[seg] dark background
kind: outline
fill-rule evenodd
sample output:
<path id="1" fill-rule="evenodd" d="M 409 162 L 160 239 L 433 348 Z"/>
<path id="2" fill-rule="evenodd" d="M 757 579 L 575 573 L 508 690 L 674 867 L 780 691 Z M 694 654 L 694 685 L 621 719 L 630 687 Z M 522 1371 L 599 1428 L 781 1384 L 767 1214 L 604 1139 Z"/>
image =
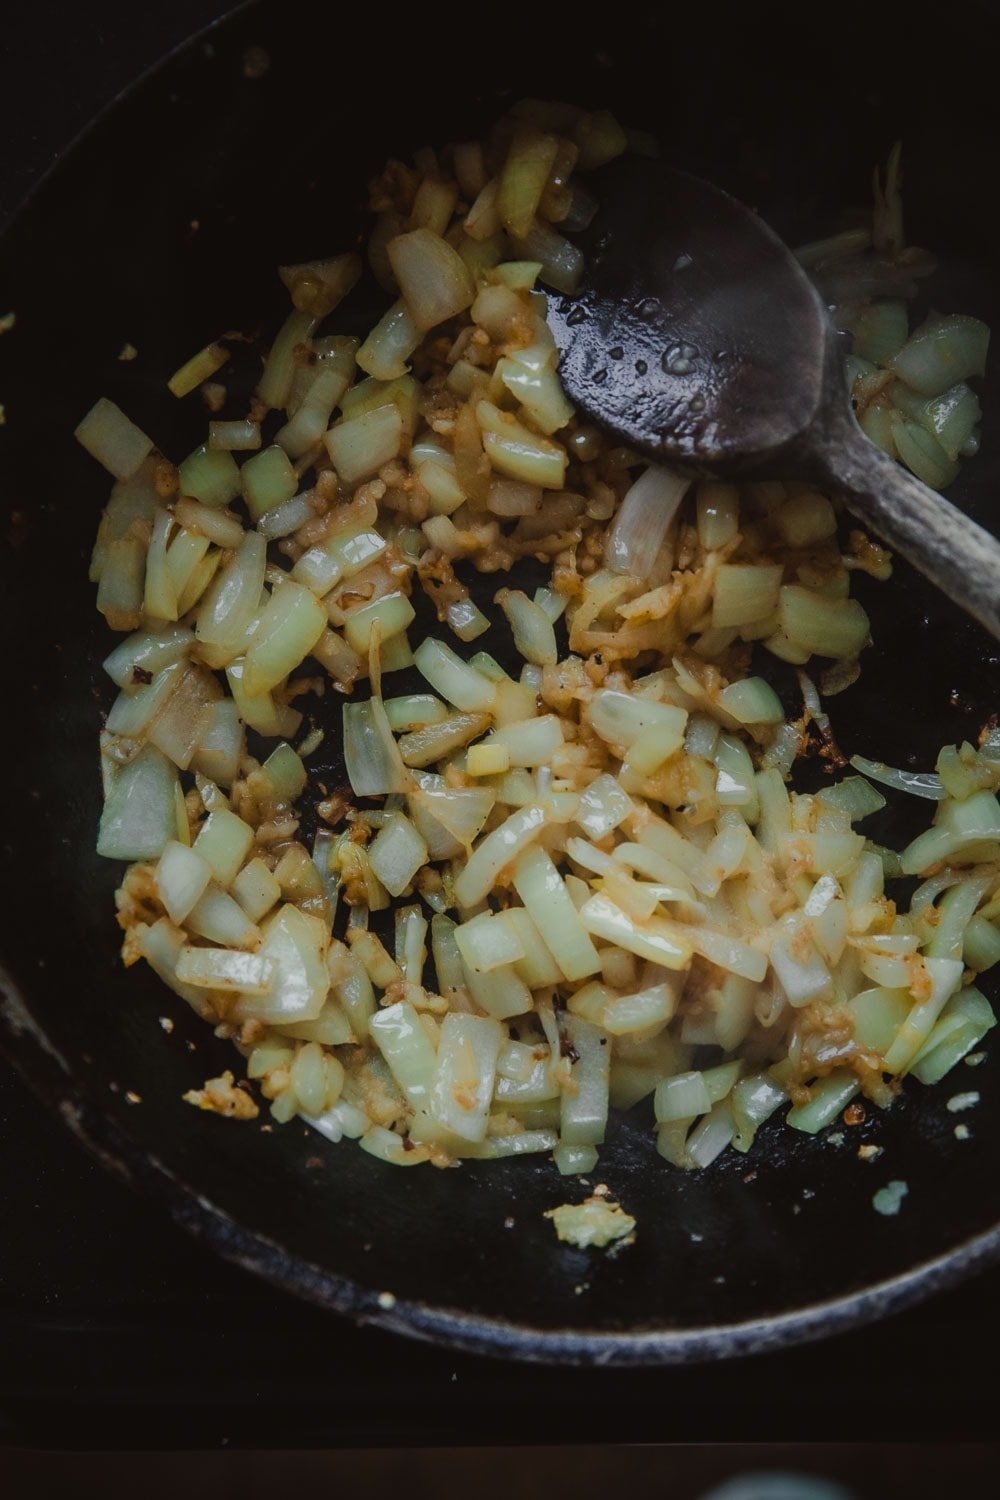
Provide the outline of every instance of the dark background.
<path id="1" fill-rule="evenodd" d="M 682 1371 L 553 1371 L 456 1356 L 370 1330 L 359 1330 L 296 1302 L 215 1259 L 90 1161 L 12 1072 L 0 1065 L 0 1438 L 38 1448 L 440 1445 L 609 1441 L 666 1442 L 990 1440 L 996 1428 L 992 1357 L 1000 1330 L 1000 1273 L 993 1273 L 876 1327 L 781 1355 Z M 94 0 L 86 6 L 23 4 L 5 14 L 0 41 L 2 77 L 30 77 L 33 91 L 0 88 L 0 222 L 92 116 L 134 78 L 193 30 L 230 8 L 216 0 L 161 0 L 145 12 L 127 0 Z M 913 1496 L 939 1492 L 944 1471 L 932 1460 L 855 1454 L 806 1465 L 855 1477 L 864 1495 L 884 1493 L 891 1472 Z M 730 1472 L 746 1458 L 735 1448 L 702 1470 L 694 1456 L 673 1471 L 678 1500 L 697 1493 L 699 1480 Z M 980 1457 L 955 1450 L 951 1480 L 970 1476 Z M 801 1462 L 804 1455 L 770 1453 L 755 1460 Z M 399 1464 L 370 1480 L 399 1481 Z M 486 1468 L 479 1464 L 467 1477 L 481 1486 Z M 650 1460 L 649 1485 L 666 1477 Z"/>

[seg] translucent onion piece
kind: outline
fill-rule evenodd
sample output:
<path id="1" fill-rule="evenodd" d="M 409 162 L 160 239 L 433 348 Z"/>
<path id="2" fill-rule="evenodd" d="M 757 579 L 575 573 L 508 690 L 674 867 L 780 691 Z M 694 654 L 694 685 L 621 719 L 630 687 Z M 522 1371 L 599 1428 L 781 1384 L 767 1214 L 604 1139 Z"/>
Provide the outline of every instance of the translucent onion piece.
<path id="1" fill-rule="evenodd" d="M 153 448 L 153 441 L 127 418 L 115 404 L 105 398 L 100 398 L 75 429 L 75 437 L 89 453 L 119 480 L 127 480 L 137 473 Z"/>
<path id="2" fill-rule="evenodd" d="M 627 574 L 641 580 L 648 578 L 653 569 L 668 531 L 683 498 L 691 483 L 691 479 L 662 466 L 650 465 L 628 491 L 605 541 L 604 558 L 606 566 L 616 573 Z"/>
<path id="3" fill-rule="evenodd" d="M 417 329 L 423 333 L 461 312 L 472 303 L 475 290 L 469 273 L 461 258 L 444 239 L 425 227 L 399 236 L 388 243 L 388 257 L 410 315 Z"/>
<path id="4" fill-rule="evenodd" d="M 345 703 L 343 709 L 344 754 L 348 776 L 353 790 L 359 796 L 383 795 L 408 790 L 409 778 L 387 720 L 381 699 L 373 698 L 363 703 Z"/>

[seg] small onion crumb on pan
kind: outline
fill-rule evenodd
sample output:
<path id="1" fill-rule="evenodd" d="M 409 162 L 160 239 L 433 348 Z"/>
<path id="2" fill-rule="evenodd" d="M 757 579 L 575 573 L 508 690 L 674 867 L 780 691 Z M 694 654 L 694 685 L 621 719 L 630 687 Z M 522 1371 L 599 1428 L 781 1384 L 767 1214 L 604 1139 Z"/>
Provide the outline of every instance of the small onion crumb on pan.
<path id="1" fill-rule="evenodd" d="M 857 530 L 840 541 L 837 500 L 804 483 L 693 483 L 612 443 L 577 417 L 561 389 L 542 287 L 572 293 L 583 263 L 572 238 L 595 212 L 585 174 L 629 147 L 629 137 L 609 114 L 523 101 L 488 137 L 390 164 L 373 184 L 367 260 L 388 306 L 362 343 L 333 330 L 364 268 L 356 252 L 280 269 L 293 305 L 266 356 L 249 409 L 231 410 L 215 375 L 250 354 L 235 334 L 222 335 L 180 366 L 169 387 L 179 401 L 212 386 L 207 441 L 175 464 L 112 401 L 99 400 L 76 434 L 115 479 L 91 560 L 99 611 L 124 638 L 103 665 L 118 690 L 100 739 L 105 796 L 98 852 L 129 864 L 117 897 L 126 965 L 142 960 L 245 1058 L 247 1077 L 280 1123 L 301 1115 L 334 1142 L 348 1136 L 381 1161 L 400 1166 L 544 1153 L 566 1175 L 593 1171 L 610 1113 L 647 1103 L 660 1154 L 676 1168 L 705 1168 L 730 1147 L 745 1153 L 769 1116 L 813 1134 L 863 1099 L 888 1107 L 907 1075 L 935 1084 L 996 1025 L 975 978 L 1000 958 L 1000 732 L 942 751 L 935 770 L 917 775 L 865 760 L 812 796 L 789 792 L 791 768 L 807 752 L 847 771 L 809 665 L 814 654 L 834 663 L 818 680 L 828 696 L 856 679 L 870 624 L 850 590 L 854 570 L 889 578 L 888 554 Z M 864 429 L 931 483 L 945 483 L 977 443 L 978 399 L 964 381 L 982 371 L 987 333 L 974 319 L 938 317 L 910 334 L 905 302 L 930 261 L 904 246 L 896 154 L 868 229 L 802 251 L 854 339 L 853 394 Z M 862 824 L 886 802 L 875 781 L 931 801 L 929 827 L 899 853 L 871 844 Z M 336 702 L 350 789 L 315 786 L 306 763 L 323 738 L 304 712 L 319 695 Z M 556 1232 L 576 1243 L 604 1243 L 634 1226 L 601 1202 L 555 1211 Z M 256 1099 L 227 1072 L 185 1097 L 205 1110 L 252 1118 Z M 792 717 L 761 670 L 769 655 L 802 670 Z M 886 893 L 900 876 L 922 877 L 907 912 Z M 497 581 L 489 616 L 469 590 L 476 574 Z M 526 559 L 549 566 L 544 587 L 520 588 Z M 416 591 L 427 597 L 441 629 L 417 628 Z M 302 799 L 317 806 L 318 832 L 302 837 Z"/>

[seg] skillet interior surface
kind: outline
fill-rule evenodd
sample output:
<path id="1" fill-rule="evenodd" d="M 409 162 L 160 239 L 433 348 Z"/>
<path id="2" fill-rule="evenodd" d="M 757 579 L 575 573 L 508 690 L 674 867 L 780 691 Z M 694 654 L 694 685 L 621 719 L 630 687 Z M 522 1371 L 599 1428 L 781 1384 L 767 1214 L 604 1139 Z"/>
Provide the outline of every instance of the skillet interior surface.
<path id="1" fill-rule="evenodd" d="M 0 251 L 0 285 L 18 323 L 2 340 L 3 590 L 8 698 L 3 955 L 10 971 L 7 1041 L 12 1055 L 90 1141 L 236 1259 L 326 1304 L 406 1330 L 524 1358 L 649 1362 L 718 1356 L 819 1333 L 880 1312 L 995 1255 L 1000 1237 L 1000 1080 L 996 1055 L 930 1089 L 911 1086 L 895 1106 L 833 1144 L 768 1125 L 749 1159 L 729 1153 L 704 1174 L 682 1175 L 660 1162 L 642 1109 L 614 1121 L 595 1180 L 607 1182 L 640 1223 L 636 1244 L 614 1259 L 560 1246 L 542 1212 L 585 1191 L 539 1160 L 402 1173 L 294 1124 L 269 1132 L 208 1117 L 180 1103 L 180 1094 L 235 1059 L 148 971 L 121 969 L 112 895 L 121 871 L 92 853 L 100 802 L 95 735 L 110 692 L 99 665 L 110 644 L 87 580 L 87 556 L 108 484 L 70 435 L 98 394 L 114 398 L 177 460 L 202 439 L 205 415 L 196 398 L 174 403 L 163 380 L 192 351 L 228 327 L 273 334 L 284 305 L 274 266 L 350 247 L 362 229 L 365 182 L 387 156 L 474 133 L 515 93 L 609 105 L 629 124 L 656 131 L 676 165 L 704 174 L 757 207 L 792 243 L 836 228 L 844 205 L 868 203 L 870 167 L 904 136 L 909 237 L 940 253 L 933 303 L 997 321 L 994 205 L 979 195 L 996 155 L 986 33 L 962 50 L 962 70 L 940 69 L 928 104 L 925 39 L 876 14 L 866 18 L 864 46 L 837 34 L 816 49 L 814 15 L 770 6 L 705 18 L 631 6 L 621 27 L 569 36 L 556 8 L 538 8 L 529 41 L 498 38 L 486 64 L 471 65 L 468 10 L 438 6 L 433 26 L 389 47 L 376 28 L 365 60 L 325 12 L 292 0 L 250 7 L 183 51 L 115 107 L 45 181 L 16 221 Z M 859 682 L 830 704 L 843 750 L 925 769 L 941 744 L 972 736 L 1000 703 L 998 648 L 901 566 L 892 585 L 859 587 L 876 637 Z M 1000 471 L 1000 426 L 987 383 L 984 445 L 953 491 L 987 525 Z M 870 833 L 888 843 L 911 835 L 929 809 L 893 799 Z M 969 1141 L 957 1142 L 946 1099 L 969 1087 L 981 1092 Z M 871 1195 L 889 1179 L 906 1180 L 910 1191 L 897 1218 L 878 1217 Z M 334 749 L 313 764 L 337 777 L 335 720 L 328 701 L 314 712 Z M 264 77 L 247 79 L 241 61 L 252 43 L 271 57 Z M 972 8 L 969 34 L 993 24 L 986 8 Z M 874 1165 L 856 1157 L 863 1142 L 885 1147 Z M 375 304 L 361 291 L 354 304 L 361 325 Z M 140 351 L 131 364 L 116 358 L 125 341 Z"/>

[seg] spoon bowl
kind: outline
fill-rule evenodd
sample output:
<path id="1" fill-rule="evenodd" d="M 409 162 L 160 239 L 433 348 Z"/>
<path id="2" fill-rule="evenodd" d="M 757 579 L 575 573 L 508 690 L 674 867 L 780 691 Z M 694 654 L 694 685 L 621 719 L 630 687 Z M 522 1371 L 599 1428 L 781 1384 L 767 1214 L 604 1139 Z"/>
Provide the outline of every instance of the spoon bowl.
<path id="1" fill-rule="evenodd" d="M 1000 542 L 868 441 L 852 414 L 843 364 L 847 348 L 807 273 L 761 217 L 715 186 L 655 159 L 632 156 L 605 167 L 597 192 L 600 207 L 581 244 L 586 259 L 582 284 L 574 295 L 550 299 L 549 321 L 561 352 L 560 379 L 576 407 L 649 458 L 705 474 L 808 480 L 845 494 L 849 507 L 991 633 L 1000 637 Z"/>

